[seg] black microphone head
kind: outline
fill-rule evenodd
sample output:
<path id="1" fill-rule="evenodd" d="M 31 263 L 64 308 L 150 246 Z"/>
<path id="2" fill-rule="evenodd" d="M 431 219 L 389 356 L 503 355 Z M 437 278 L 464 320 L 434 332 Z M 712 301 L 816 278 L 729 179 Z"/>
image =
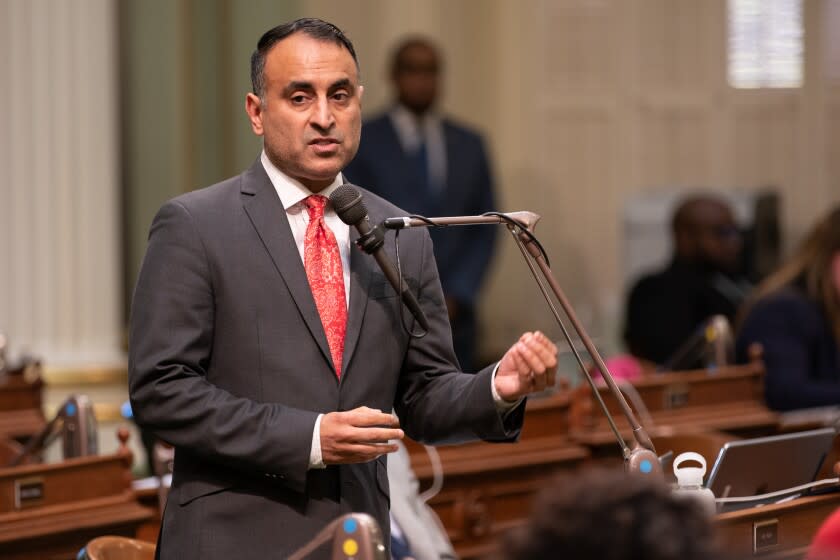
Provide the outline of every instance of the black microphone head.
<path id="1" fill-rule="evenodd" d="M 363 201 L 361 193 L 351 184 L 345 183 L 337 188 L 330 196 L 329 199 L 337 215 L 345 224 L 354 225 L 360 222 L 366 218 L 368 214 L 367 209 Z"/>

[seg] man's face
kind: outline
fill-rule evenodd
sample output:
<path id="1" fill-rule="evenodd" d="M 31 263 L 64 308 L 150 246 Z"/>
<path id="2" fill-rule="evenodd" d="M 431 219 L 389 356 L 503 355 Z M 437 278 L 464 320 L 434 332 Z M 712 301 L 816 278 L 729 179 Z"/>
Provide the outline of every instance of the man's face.
<path id="1" fill-rule="evenodd" d="M 246 107 L 254 133 L 264 137 L 264 147 L 269 158 L 281 171 L 298 180 L 313 192 L 318 192 L 329 186 L 338 174 L 354 157 L 358 148 L 361 128 L 361 97 L 364 89 L 359 85 L 357 68 L 351 54 L 342 46 L 331 42 L 318 40 L 301 33 L 296 33 L 283 39 L 273 46 L 266 57 L 264 72 L 265 89 L 262 101 L 255 94 L 247 94 Z"/>
<path id="2" fill-rule="evenodd" d="M 742 244 L 742 238 L 731 211 L 723 206 L 709 204 L 698 213 L 697 238 L 698 253 L 701 259 L 719 269 L 726 272 L 734 272 L 738 267 Z"/>
<path id="3" fill-rule="evenodd" d="M 434 105 L 438 92 L 439 61 L 435 52 L 431 47 L 423 44 L 416 44 L 406 48 L 400 55 L 398 62 L 394 71 L 393 79 L 399 101 L 414 113 L 421 114 L 426 112 Z"/>

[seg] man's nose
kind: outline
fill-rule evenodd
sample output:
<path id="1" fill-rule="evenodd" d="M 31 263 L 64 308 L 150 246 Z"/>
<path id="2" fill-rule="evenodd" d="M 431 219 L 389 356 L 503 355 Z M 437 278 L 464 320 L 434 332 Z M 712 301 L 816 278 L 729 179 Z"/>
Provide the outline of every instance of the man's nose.
<path id="1" fill-rule="evenodd" d="M 314 105 L 310 121 L 313 126 L 323 131 L 327 131 L 331 129 L 335 123 L 334 115 L 328 99 L 320 97 Z"/>

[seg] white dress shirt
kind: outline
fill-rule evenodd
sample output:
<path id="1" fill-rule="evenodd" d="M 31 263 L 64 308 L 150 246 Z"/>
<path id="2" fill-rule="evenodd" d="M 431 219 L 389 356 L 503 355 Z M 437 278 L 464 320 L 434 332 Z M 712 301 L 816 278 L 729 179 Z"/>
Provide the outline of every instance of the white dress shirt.
<path id="1" fill-rule="evenodd" d="M 263 150 L 261 157 L 261 162 L 284 207 L 295 242 L 302 260 L 304 260 L 304 248 L 305 234 L 309 221 L 308 212 L 303 200 L 313 194 L 320 194 L 329 197 L 332 192 L 343 183 L 343 176 L 339 173 L 331 184 L 319 193 L 313 193 L 298 181 L 285 174 L 274 165 Z M 342 222 L 330 205 L 326 205 L 324 215 L 325 223 L 335 236 L 339 249 L 343 272 L 346 302 L 349 309 L 350 285 L 350 226 Z M 320 424 L 324 414 L 319 414 L 314 427 L 310 453 L 309 468 L 325 468 L 320 445 Z M 522 399 L 512 403 L 505 401 L 498 395 L 493 382 L 496 372 L 494 371 L 491 383 L 491 393 L 499 411 L 508 411 L 515 407 Z"/>

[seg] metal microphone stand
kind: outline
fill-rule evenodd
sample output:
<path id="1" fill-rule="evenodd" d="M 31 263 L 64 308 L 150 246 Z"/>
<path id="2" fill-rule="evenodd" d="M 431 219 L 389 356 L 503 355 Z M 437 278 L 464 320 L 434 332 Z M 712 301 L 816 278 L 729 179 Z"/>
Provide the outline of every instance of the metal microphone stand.
<path id="1" fill-rule="evenodd" d="M 575 312 L 553 274 L 544 254 L 533 235 L 533 229 L 541 217 L 534 213 L 525 211 L 504 214 L 494 213 L 481 216 L 469 216 L 434 218 L 417 217 L 391 218 L 382 223 L 386 228 L 395 229 L 418 227 L 503 223 L 508 227 L 553 315 L 574 355 L 582 373 L 600 406 L 621 448 L 626 472 L 653 475 L 663 477 L 663 472 L 650 437 L 638 421 L 588 334 L 578 319 Z M 618 403 L 632 430 L 633 444 L 632 448 L 625 442 L 571 338 L 549 293 L 549 287 L 559 303 Z"/>

